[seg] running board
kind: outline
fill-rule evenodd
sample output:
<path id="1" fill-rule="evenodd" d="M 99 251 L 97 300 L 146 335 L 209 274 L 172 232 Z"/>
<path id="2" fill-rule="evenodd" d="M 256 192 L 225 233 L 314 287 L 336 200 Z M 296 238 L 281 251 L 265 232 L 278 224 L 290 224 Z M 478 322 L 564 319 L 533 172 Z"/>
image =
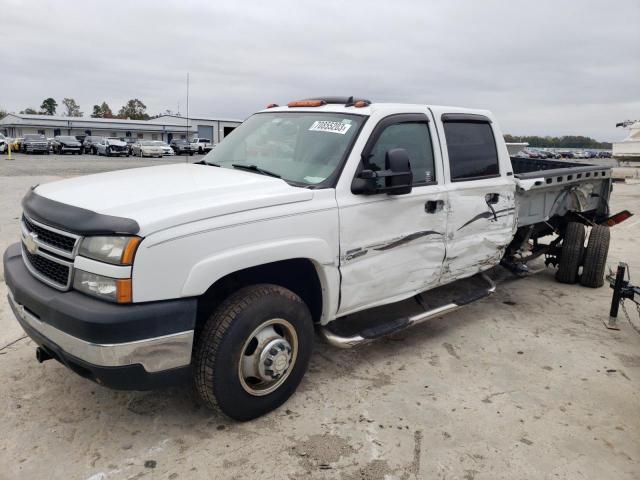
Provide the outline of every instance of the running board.
<path id="1" fill-rule="evenodd" d="M 385 323 L 367 328 L 353 335 L 347 336 L 342 336 L 332 331 L 328 327 L 330 324 L 320 327 L 320 335 L 331 345 L 340 348 L 350 348 L 370 342 L 374 340 L 419 324 L 448 313 L 474 302 L 487 297 L 496 291 L 496 285 L 486 274 L 482 273 L 478 275 L 487 283 L 487 288 L 475 291 L 459 296 L 449 303 L 411 316 L 402 317 L 389 321 Z M 417 301 L 422 304 L 420 300 Z"/>

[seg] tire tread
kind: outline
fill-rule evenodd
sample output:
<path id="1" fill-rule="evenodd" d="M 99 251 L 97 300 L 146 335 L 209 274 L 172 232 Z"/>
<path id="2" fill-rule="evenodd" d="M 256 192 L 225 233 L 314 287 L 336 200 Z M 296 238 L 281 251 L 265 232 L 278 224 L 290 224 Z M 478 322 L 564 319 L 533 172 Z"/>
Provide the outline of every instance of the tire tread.
<path id="1" fill-rule="evenodd" d="M 610 232 L 609 227 L 602 225 L 594 225 L 591 229 L 584 259 L 583 271 L 580 280 L 581 285 L 591 288 L 600 288 L 604 283 L 604 276 L 610 241 Z"/>
<path id="2" fill-rule="evenodd" d="M 225 337 L 226 333 L 237 316 L 252 303 L 264 296 L 281 295 L 295 302 L 304 303 L 298 296 L 286 288 L 271 284 L 259 284 L 241 288 L 229 296 L 218 306 L 205 324 L 197 339 L 194 351 L 194 381 L 196 390 L 200 397 L 209 407 L 220 410 L 215 394 L 214 376 L 215 362 L 219 348 Z"/>
<path id="3" fill-rule="evenodd" d="M 556 276 L 556 280 L 561 283 L 574 284 L 578 281 L 578 272 L 584 256 L 585 226 L 581 223 L 577 222 L 569 222 L 567 225 L 564 238 L 562 244 L 560 263 Z"/>

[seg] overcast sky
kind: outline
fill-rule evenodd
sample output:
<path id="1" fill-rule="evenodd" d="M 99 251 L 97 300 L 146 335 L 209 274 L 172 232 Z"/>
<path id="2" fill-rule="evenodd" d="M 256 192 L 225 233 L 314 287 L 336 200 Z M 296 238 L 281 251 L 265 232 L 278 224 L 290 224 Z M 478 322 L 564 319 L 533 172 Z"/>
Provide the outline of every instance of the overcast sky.
<path id="1" fill-rule="evenodd" d="M 43 99 L 52 95 L 60 104 L 64 97 L 75 97 L 87 117 L 95 104 L 106 100 L 115 113 L 128 98 L 141 98 L 152 115 L 168 109 L 186 114 L 186 72 L 191 72 L 190 115 L 242 119 L 269 103 L 321 95 L 356 95 L 375 100 L 470 106 L 493 110 L 506 133 L 548 135 L 581 134 L 612 141 L 626 136 L 614 123 L 630 118 L 640 120 L 640 0 L 506 1 L 287 1 L 119 1 L 101 2 L 0 0 L 0 108 L 15 112 L 28 107 L 38 109 Z"/>

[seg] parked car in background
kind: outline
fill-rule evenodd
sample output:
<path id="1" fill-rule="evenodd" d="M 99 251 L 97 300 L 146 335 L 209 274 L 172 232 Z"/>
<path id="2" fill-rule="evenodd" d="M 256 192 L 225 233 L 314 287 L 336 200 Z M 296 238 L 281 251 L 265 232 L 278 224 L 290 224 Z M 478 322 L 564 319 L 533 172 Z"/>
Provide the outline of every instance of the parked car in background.
<path id="1" fill-rule="evenodd" d="M 523 148 L 522 153 L 528 157 L 526 158 L 541 158 L 540 154 L 536 150 L 530 149 L 524 149 Z"/>
<path id="2" fill-rule="evenodd" d="M 83 141 L 83 149 L 84 153 L 88 153 L 97 154 L 97 144 L 105 137 L 99 136 L 86 136 Z"/>
<path id="3" fill-rule="evenodd" d="M 128 147 L 129 154 L 132 154 L 132 147 L 138 140 L 137 138 L 129 137 L 125 137 L 120 139 L 125 142 L 127 145 L 127 149 Z"/>
<path id="4" fill-rule="evenodd" d="M 63 154 L 68 153 L 81 155 L 82 151 L 82 145 L 75 136 L 56 136 L 53 140 L 53 152 L 59 154 Z"/>
<path id="5" fill-rule="evenodd" d="M 598 157 L 601 158 L 611 158 L 612 156 L 612 152 L 610 151 L 600 151 Z"/>
<path id="6" fill-rule="evenodd" d="M 152 141 L 153 144 L 158 146 L 161 148 L 163 157 L 164 156 L 174 156 L 175 154 L 174 150 L 167 143 L 163 141 Z"/>
<path id="7" fill-rule="evenodd" d="M 195 138 L 191 140 L 191 145 L 194 151 L 200 154 L 206 153 L 213 149 L 213 144 L 210 139 L 202 138 Z"/>
<path id="8" fill-rule="evenodd" d="M 574 158 L 574 156 L 573 152 L 569 151 L 563 151 L 561 152 L 560 153 L 562 158 Z"/>
<path id="9" fill-rule="evenodd" d="M 7 152 L 8 151 L 10 139 L 9 139 L 2 134 L 0 134 L 0 153 L 2 154 Z"/>
<path id="10" fill-rule="evenodd" d="M 163 153 L 162 148 L 158 145 L 156 141 L 141 140 L 131 145 L 131 154 L 135 156 L 146 157 L 162 157 Z"/>
<path id="11" fill-rule="evenodd" d="M 28 134 L 24 136 L 24 139 L 21 144 L 21 151 L 24 153 L 44 153 L 49 154 L 49 143 L 47 139 L 44 135 L 38 134 Z"/>
<path id="12" fill-rule="evenodd" d="M 98 155 L 112 156 L 129 156 L 129 151 L 126 143 L 122 141 L 118 138 L 112 137 L 102 138 L 100 142 L 98 142 L 96 146 L 96 150 Z"/>
<path id="13" fill-rule="evenodd" d="M 171 147 L 178 156 L 183 154 L 190 155 L 194 155 L 194 150 L 191 144 L 185 139 L 173 139 L 170 144 Z"/>

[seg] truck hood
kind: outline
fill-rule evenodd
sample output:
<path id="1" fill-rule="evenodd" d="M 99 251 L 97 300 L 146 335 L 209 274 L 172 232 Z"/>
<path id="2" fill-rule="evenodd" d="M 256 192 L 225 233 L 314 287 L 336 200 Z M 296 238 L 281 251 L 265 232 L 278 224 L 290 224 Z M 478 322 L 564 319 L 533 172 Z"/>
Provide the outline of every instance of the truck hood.
<path id="1" fill-rule="evenodd" d="M 102 214 L 134 219 L 140 227 L 140 234 L 145 235 L 174 226 L 203 219 L 255 209 L 311 200 L 314 193 L 307 189 L 291 186 L 283 180 L 254 173 L 204 165 L 188 164 L 169 165 L 140 168 L 97 174 L 58 181 L 38 186 L 34 193 L 55 201 L 79 207 Z"/>

